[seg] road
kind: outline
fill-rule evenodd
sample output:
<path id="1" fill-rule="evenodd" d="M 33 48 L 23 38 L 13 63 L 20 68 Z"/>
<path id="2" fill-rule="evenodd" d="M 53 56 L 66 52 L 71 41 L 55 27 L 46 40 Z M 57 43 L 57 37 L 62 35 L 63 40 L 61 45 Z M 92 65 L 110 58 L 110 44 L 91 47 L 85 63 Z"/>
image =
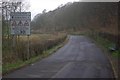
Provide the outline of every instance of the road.
<path id="1" fill-rule="evenodd" d="M 114 78 L 113 71 L 110 62 L 107 57 L 97 45 L 90 39 L 84 36 L 70 36 L 68 43 L 63 47 L 59 49 L 59 50 L 50 56 L 31 65 L 15 71 L 3 77 L 8 78 Z"/>

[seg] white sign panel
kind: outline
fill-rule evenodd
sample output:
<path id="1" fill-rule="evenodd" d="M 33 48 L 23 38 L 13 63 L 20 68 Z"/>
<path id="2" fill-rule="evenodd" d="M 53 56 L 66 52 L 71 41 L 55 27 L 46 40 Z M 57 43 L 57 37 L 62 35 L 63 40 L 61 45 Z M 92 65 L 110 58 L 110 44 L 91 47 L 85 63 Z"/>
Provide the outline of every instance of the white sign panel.
<path id="1" fill-rule="evenodd" d="M 31 17 L 31 13 L 29 12 L 12 12 L 10 16 L 11 22 L 11 34 L 14 35 L 30 35 L 30 27 Z"/>

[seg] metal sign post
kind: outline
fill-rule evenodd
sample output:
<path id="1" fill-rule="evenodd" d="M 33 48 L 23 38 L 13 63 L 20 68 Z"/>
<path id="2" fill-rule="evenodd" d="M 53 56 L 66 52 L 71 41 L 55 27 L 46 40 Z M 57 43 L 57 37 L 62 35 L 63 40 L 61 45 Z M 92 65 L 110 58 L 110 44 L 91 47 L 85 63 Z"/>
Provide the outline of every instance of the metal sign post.
<path id="1" fill-rule="evenodd" d="M 30 44 L 29 35 L 27 35 L 28 42 L 27 51 L 27 61 L 30 57 Z"/>
<path id="2" fill-rule="evenodd" d="M 30 53 L 29 48 L 29 42 L 30 28 L 31 16 L 31 12 L 11 12 L 10 16 L 11 20 L 11 33 L 12 35 L 16 35 L 20 36 L 21 35 L 26 35 L 27 37 L 28 42 L 27 45 L 27 59 L 29 59 L 30 58 L 29 51 Z"/>

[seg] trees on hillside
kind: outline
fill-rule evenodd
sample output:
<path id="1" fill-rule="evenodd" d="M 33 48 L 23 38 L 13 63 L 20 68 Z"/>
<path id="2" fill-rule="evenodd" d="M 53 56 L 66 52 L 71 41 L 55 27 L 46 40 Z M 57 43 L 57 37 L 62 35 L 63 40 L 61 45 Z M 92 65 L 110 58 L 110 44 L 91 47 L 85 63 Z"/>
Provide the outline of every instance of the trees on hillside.
<path id="1" fill-rule="evenodd" d="M 117 3 L 99 3 L 95 2 L 97 3 L 83 2 L 73 2 L 75 3 L 70 3 L 58 8 L 52 11 L 46 13 L 38 14 L 40 16 L 38 16 L 34 18 L 32 23 L 34 23 L 33 27 L 32 29 L 36 30 L 40 29 L 41 30 L 58 31 L 65 30 L 74 29 L 72 30 L 77 30 L 81 28 L 88 28 L 92 29 L 93 27 L 93 29 L 97 28 L 98 29 L 99 27 L 99 30 L 104 30 L 107 26 L 107 28 L 109 27 L 110 29 L 114 27 L 112 26 L 116 24 L 117 16 Z"/>

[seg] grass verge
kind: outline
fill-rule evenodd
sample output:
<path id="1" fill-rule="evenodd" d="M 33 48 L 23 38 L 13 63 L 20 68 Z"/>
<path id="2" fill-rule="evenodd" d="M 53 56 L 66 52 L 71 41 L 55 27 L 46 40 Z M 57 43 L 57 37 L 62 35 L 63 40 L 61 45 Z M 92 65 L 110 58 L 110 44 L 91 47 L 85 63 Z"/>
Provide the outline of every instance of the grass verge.
<path id="1" fill-rule="evenodd" d="M 37 61 L 49 56 L 50 55 L 55 52 L 60 48 L 63 46 L 64 46 L 64 44 L 68 41 L 68 37 L 64 42 L 55 46 L 50 49 L 43 52 L 44 53 L 40 55 L 29 59 L 30 60 L 24 61 L 18 60 L 16 63 L 12 64 L 9 63 L 9 64 L 3 66 L 2 71 L 3 76 L 9 73 L 21 68 L 29 65 Z"/>

